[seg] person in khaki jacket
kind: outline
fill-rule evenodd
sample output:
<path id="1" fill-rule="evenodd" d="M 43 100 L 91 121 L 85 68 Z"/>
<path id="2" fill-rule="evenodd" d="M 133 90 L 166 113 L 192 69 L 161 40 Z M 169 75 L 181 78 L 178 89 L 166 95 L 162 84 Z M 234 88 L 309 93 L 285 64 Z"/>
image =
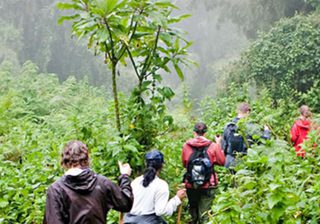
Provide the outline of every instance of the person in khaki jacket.
<path id="1" fill-rule="evenodd" d="M 121 176 L 119 178 L 119 186 L 115 184 L 105 177 L 94 173 L 89 167 L 89 155 L 87 146 L 83 143 L 79 141 L 70 141 L 64 148 L 61 157 L 61 164 L 66 170 L 63 176 L 55 182 L 48 188 L 45 211 L 43 222 L 45 224 L 74 224 L 72 223 L 83 224 L 91 223 L 98 224 L 105 224 L 108 211 L 112 209 L 123 212 L 129 212 L 133 203 L 133 196 L 129 177 L 132 171 L 128 163 L 123 165 L 119 162 Z"/>

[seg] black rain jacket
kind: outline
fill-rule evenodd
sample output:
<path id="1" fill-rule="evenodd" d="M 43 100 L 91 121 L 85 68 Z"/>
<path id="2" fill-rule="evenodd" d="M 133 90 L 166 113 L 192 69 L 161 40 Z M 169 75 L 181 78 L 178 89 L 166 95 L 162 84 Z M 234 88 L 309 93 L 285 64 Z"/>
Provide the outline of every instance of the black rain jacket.
<path id="1" fill-rule="evenodd" d="M 115 184 L 105 177 L 95 173 L 89 169 L 86 169 L 77 176 L 65 175 L 51 185 L 48 190 L 46 203 L 45 214 L 43 224 L 105 224 L 108 211 L 112 209 L 123 212 L 130 212 L 133 202 L 133 197 L 132 190 L 130 185 L 131 181 L 127 175 L 120 176 L 119 181 L 119 186 Z"/>

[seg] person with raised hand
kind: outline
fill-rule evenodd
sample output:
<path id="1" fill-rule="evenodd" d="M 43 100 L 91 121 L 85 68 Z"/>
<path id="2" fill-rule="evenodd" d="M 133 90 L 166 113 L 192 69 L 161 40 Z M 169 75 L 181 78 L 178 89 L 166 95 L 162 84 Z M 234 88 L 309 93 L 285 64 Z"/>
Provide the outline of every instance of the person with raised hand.
<path id="1" fill-rule="evenodd" d="M 45 213 L 43 221 L 44 224 L 74 224 L 72 223 L 83 224 L 91 223 L 98 224 L 105 224 L 108 211 L 112 209 L 123 212 L 129 212 L 133 203 L 133 196 L 129 177 L 131 174 L 131 168 L 129 164 L 123 164 L 119 162 L 120 175 L 119 180 L 119 185 L 115 184 L 107 178 L 93 172 L 89 167 L 89 154 L 87 146 L 83 143 L 79 141 L 71 141 L 65 145 L 61 155 L 61 164 L 66 170 L 63 176 L 55 182 L 48 188 L 46 202 Z"/>

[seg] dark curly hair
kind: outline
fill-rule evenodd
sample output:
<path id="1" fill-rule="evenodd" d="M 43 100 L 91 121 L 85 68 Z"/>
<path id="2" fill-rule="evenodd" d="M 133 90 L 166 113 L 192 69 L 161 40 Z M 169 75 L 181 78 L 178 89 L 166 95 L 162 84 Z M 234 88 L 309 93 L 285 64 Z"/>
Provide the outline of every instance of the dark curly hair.
<path id="1" fill-rule="evenodd" d="M 68 169 L 80 165 L 82 169 L 83 168 L 89 167 L 89 155 L 87 146 L 83 143 L 81 141 L 73 140 L 66 144 L 61 154 L 61 164 L 63 167 Z"/>

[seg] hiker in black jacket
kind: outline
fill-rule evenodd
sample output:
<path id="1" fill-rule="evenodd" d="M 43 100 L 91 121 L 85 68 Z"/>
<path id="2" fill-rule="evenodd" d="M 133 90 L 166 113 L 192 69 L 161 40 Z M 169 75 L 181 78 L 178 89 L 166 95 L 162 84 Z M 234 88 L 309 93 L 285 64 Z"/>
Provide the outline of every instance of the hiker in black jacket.
<path id="1" fill-rule="evenodd" d="M 243 102 L 238 105 L 237 110 L 237 116 L 230 122 L 225 126 L 222 141 L 222 147 L 225 153 L 226 157 L 225 167 L 230 168 L 235 167 L 236 163 L 236 159 L 235 158 L 237 153 L 244 155 L 247 153 L 247 150 L 254 142 L 253 134 L 257 136 L 264 139 L 270 139 L 270 131 L 268 127 L 264 125 L 264 129 L 263 134 L 255 124 L 248 122 L 247 121 L 245 125 L 246 129 L 243 134 L 239 129 L 238 124 L 241 119 L 245 119 L 249 116 L 251 111 L 250 107 L 248 103 Z"/>
<path id="2" fill-rule="evenodd" d="M 123 212 L 129 212 L 133 203 L 133 196 L 129 178 L 131 171 L 129 164 L 119 164 L 121 176 L 119 178 L 119 186 L 115 184 L 105 177 L 94 173 L 89 167 L 89 158 L 88 149 L 86 145 L 79 141 L 70 141 L 64 148 L 62 154 L 61 164 L 66 170 L 64 175 L 50 186 L 47 192 L 45 214 L 43 224 L 74 224 L 72 223 L 83 224 L 91 223 L 98 224 L 105 224 L 108 211 L 112 209 Z"/>

